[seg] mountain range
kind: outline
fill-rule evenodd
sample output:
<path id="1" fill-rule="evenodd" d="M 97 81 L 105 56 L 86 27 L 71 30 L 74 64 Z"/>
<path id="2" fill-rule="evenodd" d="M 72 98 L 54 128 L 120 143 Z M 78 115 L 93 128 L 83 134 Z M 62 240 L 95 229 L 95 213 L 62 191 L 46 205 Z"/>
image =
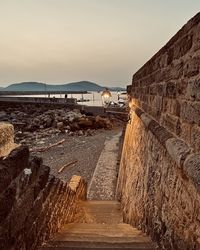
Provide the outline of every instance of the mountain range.
<path id="1" fill-rule="evenodd" d="M 43 83 L 35 82 L 25 82 L 12 84 L 7 87 L 1 88 L 0 86 L 0 90 L 3 91 L 44 91 L 48 92 L 49 91 L 102 91 L 106 88 L 95 83 L 87 81 L 81 81 L 79 82 L 75 82 L 66 84 L 52 85 Z M 114 91 L 124 91 L 125 89 L 126 88 L 118 87 L 108 87 L 109 90 Z"/>

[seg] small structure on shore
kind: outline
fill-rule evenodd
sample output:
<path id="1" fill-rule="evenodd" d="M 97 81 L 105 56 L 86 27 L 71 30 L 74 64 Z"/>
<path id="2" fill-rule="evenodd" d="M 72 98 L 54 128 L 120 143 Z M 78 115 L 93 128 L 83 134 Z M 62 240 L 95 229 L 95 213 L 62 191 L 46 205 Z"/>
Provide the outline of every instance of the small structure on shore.
<path id="1" fill-rule="evenodd" d="M 103 106 L 107 106 L 109 104 L 111 96 L 112 96 L 110 91 L 109 91 L 107 87 L 102 93 L 101 95 L 102 97 L 102 102 Z"/>

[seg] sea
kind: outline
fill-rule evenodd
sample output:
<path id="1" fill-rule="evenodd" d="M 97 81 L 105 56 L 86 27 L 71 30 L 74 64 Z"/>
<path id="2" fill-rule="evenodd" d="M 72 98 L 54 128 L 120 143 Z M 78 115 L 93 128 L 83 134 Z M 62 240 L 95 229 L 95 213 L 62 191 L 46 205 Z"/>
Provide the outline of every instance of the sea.
<path id="1" fill-rule="evenodd" d="M 90 92 L 86 94 L 68 94 L 68 98 L 76 98 L 78 102 L 78 104 L 90 106 L 103 106 L 105 102 L 105 98 L 102 97 L 102 92 Z M 111 97 L 106 100 L 110 102 L 118 103 L 119 100 L 123 100 L 127 97 L 124 95 L 122 95 L 122 92 L 111 92 Z M 38 97 L 42 98 L 46 97 L 47 98 L 49 97 L 48 94 L 44 94 L 46 95 L 24 95 L 22 96 L 18 95 L 14 97 Z M 63 94 L 51 94 L 50 97 L 53 98 L 65 98 L 65 95 Z M 81 101 L 84 100 L 86 101 Z"/>

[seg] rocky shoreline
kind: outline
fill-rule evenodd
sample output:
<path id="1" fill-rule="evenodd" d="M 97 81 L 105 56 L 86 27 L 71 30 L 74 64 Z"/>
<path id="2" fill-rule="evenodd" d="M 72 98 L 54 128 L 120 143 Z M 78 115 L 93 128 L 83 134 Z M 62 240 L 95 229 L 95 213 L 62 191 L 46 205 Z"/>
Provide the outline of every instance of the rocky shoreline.
<path id="1" fill-rule="evenodd" d="M 5 110 L 0 110 L 0 122 L 8 122 L 14 125 L 15 129 L 15 139 L 17 143 L 26 143 L 31 149 L 37 145 L 41 145 L 45 143 L 45 138 L 51 138 L 56 137 L 60 134 L 66 134 L 70 136 L 90 136 L 94 134 L 96 130 L 103 129 L 108 130 L 112 129 L 115 125 L 121 122 L 113 117 L 108 118 L 99 116 L 94 116 L 91 114 L 85 114 L 77 109 L 71 110 L 67 108 L 49 108 L 44 106 L 38 107 L 33 106 L 35 105 L 25 105 L 20 108 L 16 107 L 9 107 Z"/>
<path id="2" fill-rule="evenodd" d="M 50 166 L 51 170 L 51 173 L 65 181 L 68 181 L 72 175 L 80 175 L 89 183 L 91 179 L 100 155 L 104 147 L 105 141 L 113 136 L 121 130 L 124 123 L 119 119 L 117 119 L 113 116 L 108 117 L 94 116 L 90 113 L 86 113 L 81 112 L 77 109 L 71 110 L 67 108 L 29 105 L 22 105 L 18 106 L 0 107 L 0 121 L 7 122 L 13 124 L 15 129 L 15 142 L 28 145 L 32 155 L 40 157 L 44 164 Z M 75 161 L 76 163 L 66 167 L 59 173 L 59 169 L 66 165 Z"/>

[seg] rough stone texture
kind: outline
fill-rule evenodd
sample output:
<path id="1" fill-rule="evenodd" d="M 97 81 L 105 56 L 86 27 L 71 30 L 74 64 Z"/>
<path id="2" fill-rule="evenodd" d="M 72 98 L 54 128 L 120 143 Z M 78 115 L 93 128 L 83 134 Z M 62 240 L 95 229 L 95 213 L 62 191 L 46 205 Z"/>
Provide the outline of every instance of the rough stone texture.
<path id="1" fill-rule="evenodd" d="M 198 154 L 193 154 L 188 157 L 184 163 L 184 171 L 188 174 L 196 186 L 199 191 L 200 191 L 200 155 Z"/>
<path id="2" fill-rule="evenodd" d="M 187 146 L 187 144 L 182 141 L 182 140 L 174 138 L 171 138 L 166 141 L 166 147 L 169 154 L 174 160 L 177 164 L 178 166 L 182 167 L 183 163 L 186 158 L 186 156 L 190 153 L 191 149 Z"/>
<path id="3" fill-rule="evenodd" d="M 122 205 L 125 222 L 137 227 L 149 235 L 162 247 L 166 249 L 174 249 L 178 250 L 191 249 L 200 249 L 199 241 L 200 237 L 199 230 L 200 194 L 195 185 L 199 185 L 199 155 L 194 159 L 189 158 L 185 161 L 184 172 L 180 170 L 177 164 L 168 153 L 166 147 L 159 142 L 151 131 L 146 129 L 145 125 L 139 117 L 134 116 L 131 123 L 127 126 L 120 168 L 118 184 L 118 194 Z"/>
<path id="4" fill-rule="evenodd" d="M 125 222 L 129 223 L 140 228 L 151 236 L 163 249 L 179 250 L 200 249 L 200 179 L 200 54 L 200 13 L 198 13 L 155 55 L 133 76 L 132 86 L 127 86 L 131 101 L 130 109 L 131 122 L 127 125 L 120 167 L 118 183 L 118 195 L 121 200 Z"/>
<path id="5" fill-rule="evenodd" d="M 4 123 L 0 123 L 0 157 L 5 156 L 10 153 L 10 151 L 16 147 L 16 145 L 14 143 L 14 127 L 10 124 Z"/>
<path id="6" fill-rule="evenodd" d="M 41 158 L 29 157 L 29 149 L 25 146 L 20 146 L 12 151 L 6 158 L 1 158 L 0 161 L 0 249 L 36 249 L 38 245 L 40 245 L 47 240 L 65 224 L 73 222 L 79 212 L 78 201 L 86 199 L 86 184 L 80 176 L 73 176 L 69 184 L 65 183 L 49 174 L 50 170 L 49 167 L 43 165 Z"/>
<path id="7" fill-rule="evenodd" d="M 195 17 L 188 22 L 166 45 L 143 66 L 133 77 L 132 86 L 129 85 L 128 90 L 132 97 L 135 105 L 138 106 L 149 114 L 163 126 L 173 133 L 179 136 L 189 144 L 193 144 L 193 139 L 194 135 L 191 132 L 195 126 L 200 126 L 200 43 L 199 37 L 200 29 L 200 14 L 198 13 Z M 199 144 L 199 140 L 195 143 Z M 195 147 L 196 153 L 198 149 Z"/>

